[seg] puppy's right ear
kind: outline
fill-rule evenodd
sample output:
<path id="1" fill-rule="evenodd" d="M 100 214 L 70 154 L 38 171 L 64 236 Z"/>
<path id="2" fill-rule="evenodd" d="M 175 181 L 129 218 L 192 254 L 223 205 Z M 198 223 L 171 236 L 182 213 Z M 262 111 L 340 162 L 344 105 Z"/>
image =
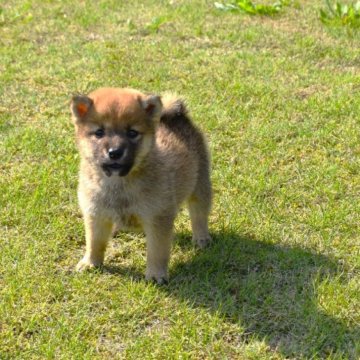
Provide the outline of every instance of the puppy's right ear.
<path id="1" fill-rule="evenodd" d="M 153 95 L 149 95 L 151 96 L 145 96 L 141 101 L 142 106 L 146 113 L 149 118 L 159 120 L 161 114 L 162 106 L 161 98 L 159 96 Z"/>
<path id="2" fill-rule="evenodd" d="M 72 99 L 70 108 L 73 115 L 75 121 L 80 121 L 85 119 L 93 105 L 93 100 L 90 98 L 84 95 L 74 95 Z"/>

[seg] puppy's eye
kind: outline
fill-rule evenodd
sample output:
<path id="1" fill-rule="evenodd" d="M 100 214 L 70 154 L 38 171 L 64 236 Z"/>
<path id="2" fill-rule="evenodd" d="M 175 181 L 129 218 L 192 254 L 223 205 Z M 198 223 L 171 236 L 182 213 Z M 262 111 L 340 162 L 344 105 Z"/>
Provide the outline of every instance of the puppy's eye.
<path id="1" fill-rule="evenodd" d="M 97 130 L 96 129 L 95 133 L 94 133 L 97 138 L 102 138 L 105 134 L 105 133 L 104 129 L 101 128 Z"/>
<path id="2" fill-rule="evenodd" d="M 139 132 L 133 129 L 129 129 L 127 132 L 127 137 L 131 138 L 132 139 L 136 138 L 139 134 Z"/>

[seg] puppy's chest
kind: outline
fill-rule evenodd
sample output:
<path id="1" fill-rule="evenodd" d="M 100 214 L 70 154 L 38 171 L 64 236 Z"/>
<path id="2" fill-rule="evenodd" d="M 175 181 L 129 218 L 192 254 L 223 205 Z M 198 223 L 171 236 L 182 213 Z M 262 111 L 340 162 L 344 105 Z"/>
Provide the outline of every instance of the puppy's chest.
<path id="1" fill-rule="evenodd" d="M 142 227 L 141 215 L 142 211 L 143 203 L 142 199 L 135 194 L 125 190 L 124 188 L 113 187 L 102 189 L 105 191 L 98 193 L 95 200 L 98 210 L 103 211 L 120 227 L 124 229 L 141 229 Z"/>
<path id="2" fill-rule="evenodd" d="M 92 214 L 96 216 L 104 216 L 109 218 L 116 224 L 118 228 L 129 229 L 137 229 L 143 226 L 143 222 L 156 215 L 164 208 L 164 193 L 159 193 L 157 186 L 150 186 L 146 183 L 145 185 L 139 182 L 127 182 L 121 181 L 113 176 L 110 178 L 96 183 L 84 181 L 80 182 L 79 191 L 79 195 L 80 205 L 84 213 Z"/>

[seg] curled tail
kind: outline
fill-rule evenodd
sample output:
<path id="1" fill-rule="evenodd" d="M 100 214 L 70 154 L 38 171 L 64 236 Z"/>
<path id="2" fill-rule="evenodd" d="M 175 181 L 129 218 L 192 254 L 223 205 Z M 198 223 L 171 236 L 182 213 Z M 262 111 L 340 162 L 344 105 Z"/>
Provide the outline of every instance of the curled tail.
<path id="1" fill-rule="evenodd" d="M 188 112 L 185 104 L 183 100 L 174 94 L 170 93 L 165 93 L 161 98 L 161 99 L 163 106 L 161 117 L 161 121 L 166 122 L 172 119 L 187 118 L 188 118 Z"/>

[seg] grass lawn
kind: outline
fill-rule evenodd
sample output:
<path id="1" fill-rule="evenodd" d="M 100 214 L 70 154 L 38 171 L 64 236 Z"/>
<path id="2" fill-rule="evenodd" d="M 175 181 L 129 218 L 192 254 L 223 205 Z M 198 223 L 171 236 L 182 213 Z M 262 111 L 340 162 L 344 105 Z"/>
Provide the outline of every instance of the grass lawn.
<path id="1" fill-rule="evenodd" d="M 0 164 L 0 359 L 360 359 L 360 32 L 346 28 L 326 28 L 319 19 L 320 0 L 303 0 L 285 7 L 274 17 L 253 16 L 216 9 L 213 1 L 134 1 L 103 0 L 97 1 L 5 0 L 0 3 Z M 214 240 L 212 246 L 202 252 L 191 247 L 190 223 L 185 208 L 178 217 L 170 269 L 170 285 L 160 286 L 144 282 L 145 242 L 142 234 L 120 234 L 110 243 L 104 268 L 98 271 L 78 274 L 73 271 L 84 250 L 84 231 L 76 195 L 78 160 L 70 118 L 69 101 L 72 94 L 89 91 L 101 86 L 131 87 L 154 93 L 172 90 L 185 97 L 195 121 L 207 134 L 212 155 L 214 201 L 210 224 Z"/>

